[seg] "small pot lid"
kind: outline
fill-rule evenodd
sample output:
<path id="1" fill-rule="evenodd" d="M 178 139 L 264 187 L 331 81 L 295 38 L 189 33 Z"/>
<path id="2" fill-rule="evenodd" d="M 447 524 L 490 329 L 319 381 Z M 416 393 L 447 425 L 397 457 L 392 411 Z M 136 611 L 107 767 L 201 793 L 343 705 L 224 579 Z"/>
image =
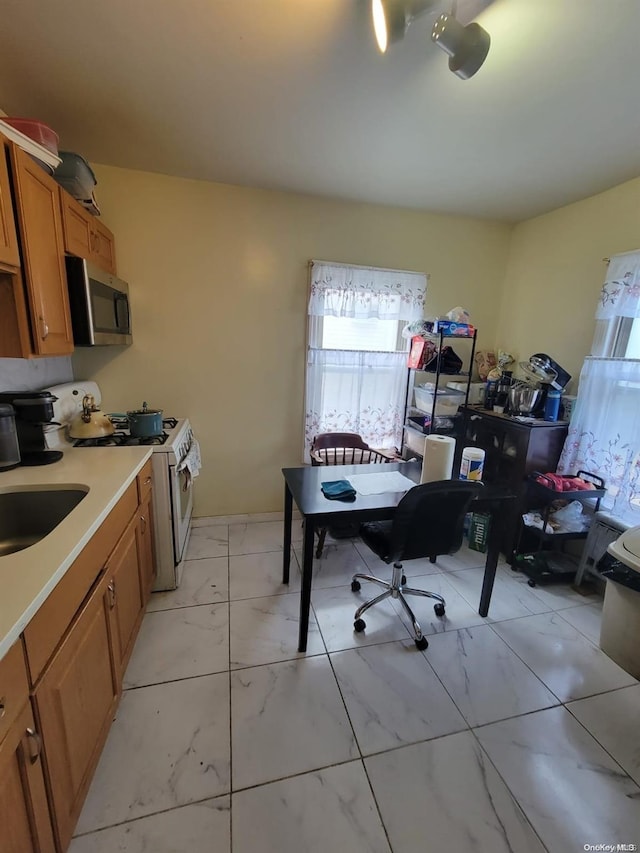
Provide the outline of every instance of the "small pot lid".
<path id="1" fill-rule="evenodd" d="M 141 409 L 127 411 L 127 416 L 132 415 L 161 415 L 164 410 L 154 409 L 149 409 L 145 400 Z"/>

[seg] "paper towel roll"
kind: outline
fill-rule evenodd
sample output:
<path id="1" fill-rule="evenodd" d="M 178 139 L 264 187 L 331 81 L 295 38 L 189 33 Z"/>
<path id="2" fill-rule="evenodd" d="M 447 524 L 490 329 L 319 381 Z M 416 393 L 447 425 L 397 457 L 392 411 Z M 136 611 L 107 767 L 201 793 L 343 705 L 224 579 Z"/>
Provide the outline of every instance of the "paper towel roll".
<path id="1" fill-rule="evenodd" d="M 421 477 L 421 483 L 451 479 L 456 442 L 452 437 L 437 435 L 428 435 L 426 438 Z"/>

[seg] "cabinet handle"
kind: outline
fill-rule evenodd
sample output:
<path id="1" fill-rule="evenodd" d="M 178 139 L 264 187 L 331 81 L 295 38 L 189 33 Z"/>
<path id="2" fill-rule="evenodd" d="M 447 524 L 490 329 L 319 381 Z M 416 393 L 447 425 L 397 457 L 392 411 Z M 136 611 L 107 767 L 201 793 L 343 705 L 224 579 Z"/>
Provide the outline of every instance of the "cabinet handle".
<path id="1" fill-rule="evenodd" d="M 36 763 L 42 752 L 42 740 L 40 735 L 35 730 L 30 727 L 26 728 L 26 734 L 29 740 L 29 757 L 32 764 Z"/>
<path id="2" fill-rule="evenodd" d="M 107 586 L 109 594 L 109 600 L 110 608 L 113 609 L 116 603 L 116 593 L 115 582 L 113 579 Z"/>
<path id="3" fill-rule="evenodd" d="M 41 326 L 41 336 L 42 340 L 46 340 L 49 334 L 49 328 L 43 316 L 39 314 L 39 318 Z"/>
<path id="4" fill-rule="evenodd" d="M 143 535 L 146 531 L 147 524 L 145 516 L 140 515 L 141 524 L 141 528 Z"/>
<path id="5" fill-rule="evenodd" d="M 4 696 L 0 697 L 0 718 L 1 718 L 5 715 L 6 711 L 6 698 L 7 697 Z"/>
<path id="6" fill-rule="evenodd" d="M 144 481 L 144 485 L 150 485 L 152 481 L 152 476 L 148 476 Z"/>

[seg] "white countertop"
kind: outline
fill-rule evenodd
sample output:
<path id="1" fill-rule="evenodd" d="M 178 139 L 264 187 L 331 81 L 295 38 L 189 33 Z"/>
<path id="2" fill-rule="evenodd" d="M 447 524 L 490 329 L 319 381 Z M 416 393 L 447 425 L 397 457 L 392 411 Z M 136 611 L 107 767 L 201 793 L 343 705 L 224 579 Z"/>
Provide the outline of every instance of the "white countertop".
<path id="1" fill-rule="evenodd" d="M 152 453 L 151 447 L 120 447 L 118 448 L 70 448 L 64 451 L 63 459 L 48 466 L 21 467 L 0 473 L 0 492 L 9 492 L 26 488 L 78 487 L 89 490 L 86 496 L 54 530 L 37 543 L 21 551 L 0 557 L 0 659 L 4 656 L 126 490 Z"/>

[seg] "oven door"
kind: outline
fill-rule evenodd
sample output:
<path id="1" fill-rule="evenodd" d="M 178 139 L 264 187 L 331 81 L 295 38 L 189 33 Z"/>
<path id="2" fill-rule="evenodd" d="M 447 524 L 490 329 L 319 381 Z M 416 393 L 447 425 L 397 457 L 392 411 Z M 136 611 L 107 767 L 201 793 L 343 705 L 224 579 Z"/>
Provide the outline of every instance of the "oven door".
<path id="1" fill-rule="evenodd" d="M 171 490 L 173 535 L 175 562 L 177 566 L 182 560 L 187 539 L 193 510 L 193 481 L 189 471 L 185 468 L 179 471 L 179 466 L 170 466 L 170 484 Z"/>

